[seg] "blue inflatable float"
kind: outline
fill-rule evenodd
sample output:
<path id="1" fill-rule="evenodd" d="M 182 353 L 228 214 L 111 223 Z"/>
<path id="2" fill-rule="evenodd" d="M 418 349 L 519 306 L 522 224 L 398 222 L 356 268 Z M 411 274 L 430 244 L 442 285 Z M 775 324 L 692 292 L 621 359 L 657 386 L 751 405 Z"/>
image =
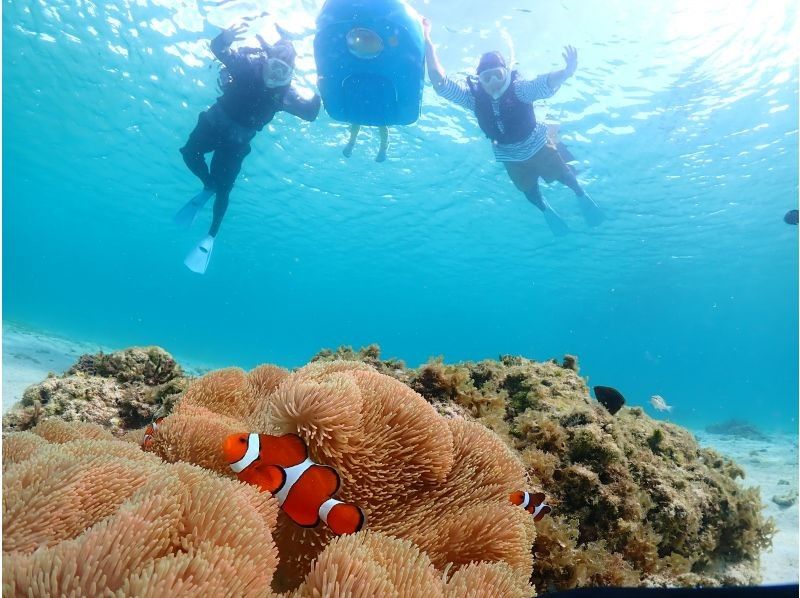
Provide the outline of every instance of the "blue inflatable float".
<path id="1" fill-rule="evenodd" d="M 411 124 L 419 118 L 424 76 L 424 40 L 419 16 L 402 0 L 327 0 L 318 17 L 314 48 L 318 79 L 318 87 L 325 109 L 332 118 L 344 122 L 374 126 Z"/>

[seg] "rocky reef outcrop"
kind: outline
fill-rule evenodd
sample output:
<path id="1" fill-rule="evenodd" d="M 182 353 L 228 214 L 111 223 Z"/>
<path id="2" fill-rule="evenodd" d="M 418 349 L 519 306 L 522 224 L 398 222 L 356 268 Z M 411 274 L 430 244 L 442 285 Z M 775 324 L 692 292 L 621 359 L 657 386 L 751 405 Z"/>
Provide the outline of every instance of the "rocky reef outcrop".
<path id="1" fill-rule="evenodd" d="M 623 409 L 614 416 L 590 396 L 575 356 L 543 362 L 507 355 L 494 360 L 448 364 L 436 358 L 416 369 L 404 370 L 400 378 L 444 413 L 480 422 L 491 429 L 521 456 L 533 487 L 545 492 L 556 513 L 537 525 L 532 581 L 540 591 L 595 585 L 713 585 L 758 583 L 759 553 L 770 545 L 775 525 L 763 516 L 759 489 L 745 489 L 737 480 L 745 476 L 741 467 L 712 449 L 701 447 L 690 432 L 676 425 L 655 420 L 636 407 Z M 366 360 L 381 361 L 373 348 L 362 349 Z M 316 359 L 332 359 L 325 351 Z M 351 358 L 359 354 L 345 348 Z"/>
<path id="2" fill-rule="evenodd" d="M 3 431 L 24 431 L 51 417 L 57 417 L 63 420 L 96 423 L 119 435 L 128 430 L 145 426 L 159 411 L 170 412 L 175 401 L 187 387 L 189 380 L 172 356 L 162 348 L 153 346 L 132 348 L 112 353 L 85 354 L 62 376 L 51 375 L 45 380 L 26 389 L 20 403 L 3 416 Z"/>
<path id="3" fill-rule="evenodd" d="M 457 596 L 460 588 L 486 588 L 486 597 L 499 587 L 510 597 L 590 585 L 715 585 L 757 583 L 759 552 L 770 544 L 774 526 L 762 516 L 759 490 L 741 487 L 742 468 L 713 450 L 700 447 L 688 430 L 649 418 L 641 409 L 625 407 L 614 416 L 590 397 L 575 356 L 542 363 L 516 356 L 450 365 L 435 359 L 417 368 L 382 358 L 376 345 L 357 350 L 346 347 L 321 352 L 296 372 L 268 364 L 247 372 L 231 367 L 191 381 L 165 352 L 157 348 L 135 349 L 108 355 L 84 356 L 64 377 L 52 377 L 26 391 L 22 408 L 4 417 L 4 493 L 9 505 L 20 505 L 34 489 L 65 499 L 57 488 L 37 481 L 37 466 L 52 472 L 62 450 L 97 470 L 123 472 L 141 488 L 146 478 L 162 478 L 183 497 L 186 480 L 210 475 L 203 488 L 239 487 L 221 456 L 219 446 L 227 434 L 251 431 L 274 434 L 293 432 L 303 437 L 314 460 L 336 467 L 342 478 L 341 498 L 361 505 L 368 517 L 368 530 L 336 539 L 325 528 L 296 528 L 266 495 L 241 495 L 256 525 L 268 527 L 267 568 L 242 588 L 314 596 L 332 587 L 367 587 L 393 595 Z M 57 478 L 78 493 L 102 492 L 113 501 L 65 530 L 36 529 L 32 515 L 28 527 L 10 524 L 4 497 L 4 541 L 13 532 L 14 542 L 4 542 L 4 578 L 19 586 L 34 578 L 47 559 L 30 551 L 42 545 L 62 562 L 99 525 L 112 526 L 137 512 L 140 494 L 111 491 L 73 467 Z M 194 566 L 195 549 L 174 556 L 176 569 L 162 580 L 145 576 L 174 566 L 165 553 L 155 551 L 152 563 L 116 576 L 117 588 L 179 587 Z M 188 498 L 159 506 L 155 513 L 172 521 L 157 546 L 192 545 L 182 534 L 195 515 L 210 526 L 218 511 L 188 514 Z M 508 492 L 519 489 L 544 492 L 554 512 L 534 525 L 529 514 L 507 502 Z M 146 421 L 155 414 L 166 415 L 146 453 L 138 448 Z M 120 457 L 127 465 L 99 459 L 102 452 Z M 170 509 L 185 513 L 176 521 Z"/>

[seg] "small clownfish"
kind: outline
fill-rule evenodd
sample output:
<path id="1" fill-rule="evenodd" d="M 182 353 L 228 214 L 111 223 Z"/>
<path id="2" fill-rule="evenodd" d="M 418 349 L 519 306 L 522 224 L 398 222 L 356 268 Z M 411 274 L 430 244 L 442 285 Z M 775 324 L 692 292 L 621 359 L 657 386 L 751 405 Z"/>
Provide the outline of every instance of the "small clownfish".
<path id="1" fill-rule="evenodd" d="M 532 493 L 520 491 L 516 491 L 510 494 L 510 499 L 513 504 L 520 506 L 534 516 L 534 521 L 538 523 L 544 516 L 552 511 L 552 508 L 544 502 L 545 497 L 545 493 Z"/>
<path id="2" fill-rule="evenodd" d="M 141 445 L 143 449 L 148 450 L 152 445 L 153 441 L 153 437 L 159 426 L 165 418 L 163 416 L 155 419 L 148 425 L 145 429 L 144 437 Z"/>
<path id="3" fill-rule="evenodd" d="M 342 502 L 331 497 L 339 490 L 340 480 L 337 470 L 329 466 L 317 464 L 310 460 L 305 442 L 296 434 L 276 436 L 264 434 L 244 433 L 228 436 L 223 444 L 224 457 L 240 481 L 252 484 L 275 495 L 281 508 L 294 522 L 303 527 L 316 527 L 321 519 L 337 535 L 357 532 L 365 525 L 365 515 L 357 505 Z"/>

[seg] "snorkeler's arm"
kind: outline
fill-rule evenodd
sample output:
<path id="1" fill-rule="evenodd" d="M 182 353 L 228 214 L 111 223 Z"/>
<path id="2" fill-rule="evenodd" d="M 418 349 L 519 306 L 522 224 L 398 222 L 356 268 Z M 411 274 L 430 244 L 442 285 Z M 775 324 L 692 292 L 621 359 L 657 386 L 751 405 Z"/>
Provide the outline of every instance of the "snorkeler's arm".
<path id="1" fill-rule="evenodd" d="M 245 25 L 238 25 L 224 30 L 216 37 L 211 41 L 211 51 L 217 59 L 228 67 L 232 67 L 237 57 L 237 53 L 233 51 L 230 47 L 233 42 L 243 39 L 241 34 L 246 30 Z"/>
<path id="2" fill-rule="evenodd" d="M 436 90 L 437 94 L 445 99 L 471 111 L 475 110 L 475 99 L 467 84 L 459 81 L 455 81 L 445 76 L 442 81 L 441 85 Z"/>
<path id="3" fill-rule="evenodd" d="M 427 70 L 429 78 L 435 90 L 437 90 L 443 85 L 446 75 L 444 70 L 439 62 L 437 55 L 430 36 L 431 22 L 427 19 L 423 19 L 423 29 L 425 41 L 425 48 Z"/>
<path id="4" fill-rule="evenodd" d="M 514 90 L 517 97 L 521 102 L 530 103 L 542 99 L 548 98 L 554 95 L 558 88 L 550 86 L 549 81 L 551 74 L 538 75 L 535 79 L 530 80 L 524 79 L 517 79 L 514 83 Z"/>
<path id="5" fill-rule="evenodd" d="M 571 46 L 565 46 L 564 51 L 562 55 L 566 63 L 565 68 L 559 71 L 550 72 L 547 76 L 547 85 L 554 91 L 558 89 L 568 78 L 572 76 L 577 68 L 577 50 Z"/>
<path id="6" fill-rule="evenodd" d="M 315 94 L 312 98 L 308 99 L 302 98 L 292 86 L 286 92 L 283 97 L 282 110 L 309 122 L 314 121 L 317 117 L 321 108 L 321 99 L 319 95 Z"/>
<path id="7" fill-rule="evenodd" d="M 438 95 L 469 110 L 474 110 L 474 97 L 466 83 L 458 82 L 448 78 L 438 59 L 436 52 L 430 37 L 430 32 L 431 24 L 427 19 L 423 19 L 423 29 L 425 37 L 426 51 L 426 60 L 428 75 L 435 90 Z"/>

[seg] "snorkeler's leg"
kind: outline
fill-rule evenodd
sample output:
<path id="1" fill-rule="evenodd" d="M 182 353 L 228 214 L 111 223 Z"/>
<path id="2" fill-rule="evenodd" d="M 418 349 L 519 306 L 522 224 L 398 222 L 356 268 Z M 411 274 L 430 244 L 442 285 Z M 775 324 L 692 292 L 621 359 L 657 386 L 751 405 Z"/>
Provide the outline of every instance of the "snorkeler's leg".
<path id="1" fill-rule="evenodd" d="M 563 184 L 571 189 L 577 196 L 581 196 L 585 194 L 585 193 L 574 174 L 570 170 L 565 163 L 563 173 L 556 179 Z"/>
<path id="2" fill-rule="evenodd" d="M 213 126 L 208 120 L 205 113 L 200 113 L 197 124 L 186 143 L 180 150 L 185 163 L 191 172 L 200 179 L 205 188 L 212 188 L 212 183 L 210 173 L 204 155 L 216 149 L 220 141 L 219 136 Z"/>
<path id="3" fill-rule="evenodd" d="M 201 112 L 197 125 L 191 134 L 185 146 L 179 149 L 189 170 L 202 181 L 204 188 L 187 202 L 176 214 L 173 220 L 178 226 L 187 227 L 191 226 L 199 212 L 210 197 L 214 195 L 214 188 L 204 154 L 214 150 L 219 142 L 218 134 L 205 115 Z"/>
<path id="4" fill-rule="evenodd" d="M 524 192 L 526 198 L 538 208 L 543 211 L 546 209 L 545 203 L 539 187 L 538 181 L 535 181 L 528 191 Z"/>
<path id="5" fill-rule="evenodd" d="M 563 220 L 542 196 L 537 180 L 529 190 L 525 192 L 526 198 L 538 208 L 542 211 L 546 222 L 552 233 L 556 236 L 563 236 L 569 232 L 569 228 Z"/>
<path id="6" fill-rule="evenodd" d="M 213 249 L 215 239 L 229 204 L 229 196 L 244 159 L 250 151 L 250 144 L 226 144 L 216 150 L 212 159 L 210 174 L 216 193 L 216 198 L 214 204 L 212 223 L 209 232 L 187 256 L 184 262 L 189 269 L 200 274 L 205 274 Z"/>
<path id="7" fill-rule="evenodd" d="M 376 162 L 382 162 L 386 160 L 387 152 L 388 148 L 389 132 L 388 127 L 384 126 L 379 126 L 380 143 L 380 147 L 379 152 L 376 157 Z"/>
<path id="8" fill-rule="evenodd" d="M 236 178 L 240 172 L 243 160 L 251 151 L 250 143 L 245 144 L 225 144 L 215 151 L 211 163 L 211 176 L 217 195 L 214 206 L 214 213 L 209 235 L 215 238 L 221 224 L 228 206 L 228 199 Z"/>
<path id="9" fill-rule="evenodd" d="M 356 124 L 350 124 L 350 136 L 348 142 L 343 150 L 343 155 L 348 158 L 352 155 L 355 143 L 360 130 L 360 125 Z"/>
<path id="10" fill-rule="evenodd" d="M 217 192 L 213 207 L 213 216 L 212 223 L 209 230 L 209 236 L 216 237 L 229 205 L 229 200 L 230 190 Z"/>

